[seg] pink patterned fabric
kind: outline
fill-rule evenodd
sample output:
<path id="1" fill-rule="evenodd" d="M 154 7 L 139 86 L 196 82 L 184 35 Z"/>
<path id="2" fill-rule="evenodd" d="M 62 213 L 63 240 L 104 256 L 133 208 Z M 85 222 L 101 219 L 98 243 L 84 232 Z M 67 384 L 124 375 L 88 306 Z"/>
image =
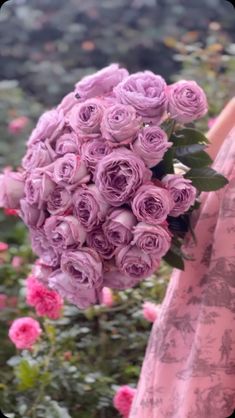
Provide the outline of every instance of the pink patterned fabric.
<path id="1" fill-rule="evenodd" d="M 129 418 L 225 418 L 231 415 L 235 407 L 235 329 L 234 325 L 235 311 L 235 130 L 233 130 L 223 144 L 214 163 L 215 168 L 229 178 L 230 182 L 224 189 L 202 195 L 202 205 L 195 226 L 197 245 L 190 237 L 185 247 L 186 252 L 194 257 L 194 261 L 187 261 L 185 271 L 181 272 L 177 270 L 173 272 L 159 319 L 154 323 L 143 366 L 137 392 Z"/>

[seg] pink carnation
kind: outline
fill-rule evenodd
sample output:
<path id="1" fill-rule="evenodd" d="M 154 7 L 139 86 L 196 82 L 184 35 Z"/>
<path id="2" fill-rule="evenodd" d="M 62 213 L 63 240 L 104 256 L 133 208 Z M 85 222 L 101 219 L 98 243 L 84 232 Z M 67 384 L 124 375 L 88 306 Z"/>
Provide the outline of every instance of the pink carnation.
<path id="1" fill-rule="evenodd" d="M 42 330 L 40 326 L 39 322 L 30 317 L 23 317 L 15 320 L 13 322 L 9 330 L 9 337 L 18 349 L 30 349 L 42 333 Z"/>
<path id="2" fill-rule="evenodd" d="M 151 302 L 147 302 L 147 300 L 143 305 L 143 307 L 142 312 L 145 319 L 150 322 L 153 322 L 158 318 L 159 314 L 159 305 L 157 305 Z"/>
<path id="3" fill-rule="evenodd" d="M 122 416 L 124 418 L 128 418 L 131 408 L 134 397 L 136 393 L 136 389 L 133 388 L 127 385 L 124 385 L 119 388 L 116 393 L 113 400 L 113 404 L 114 406 Z"/>
<path id="4" fill-rule="evenodd" d="M 26 284 L 27 292 L 27 296 L 26 296 L 28 304 L 35 307 L 38 316 L 45 316 L 51 319 L 56 319 L 60 316 L 63 305 L 63 301 L 59 294 L 56 291 L 47 289 L 46 287 L 35 278 L 32 276 L 27 279 Z"/>

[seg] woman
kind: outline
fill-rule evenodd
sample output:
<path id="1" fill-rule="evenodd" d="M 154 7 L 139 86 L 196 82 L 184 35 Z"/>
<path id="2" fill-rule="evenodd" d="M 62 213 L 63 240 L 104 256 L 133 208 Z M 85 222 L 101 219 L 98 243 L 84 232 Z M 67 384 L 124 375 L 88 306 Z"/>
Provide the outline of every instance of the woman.
<path id="1" fill-rule="evenodd" d="M 197 244 L 189 237 L 184 251 L 193 257 L 193 261 L 187 261 L 184 272 L 175 270 L 172 275 L 159 319 L 154 324 L 144 362 L 136 396 L 130 414 L 130 418 L 225 418 L 230 416 L 235 408 L 235 333 L 234 329 L 235 307 L 235 97 L 221 114 L 208 134 L 210 142 L 208 152 L 215 161 L 213 166 L 230 180 L 229 184 L 219 191 L 202 194 L 202 203 L 195 227 Z"/>

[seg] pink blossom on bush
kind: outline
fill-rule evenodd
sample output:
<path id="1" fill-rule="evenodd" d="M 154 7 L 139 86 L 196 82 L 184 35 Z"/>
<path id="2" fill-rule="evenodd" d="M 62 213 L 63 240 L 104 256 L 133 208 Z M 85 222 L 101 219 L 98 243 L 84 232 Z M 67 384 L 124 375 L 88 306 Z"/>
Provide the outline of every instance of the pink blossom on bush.
<path id="1" fill-rule="evenodd" d="M 146 301 L 143 305 L 143 307 L 142 312 L 145 319 L 150 322 L 153 322 L 158 318 L 160 309 L 160 305 L 157 305 L 151 302 Z"/>
<path id="2" fill-rule="evenodd" d="M 123 418 L 128 418 L 131 408 L 134 397 L 136 393 L 136 389 L 133 388 L 127 385 L 124 385 L 119 388 L 116 393 L 113 399 L 113 404 L 115 408 L 116 408 Z"/>
<path id="3" fill-rule="evenodd" d="M 210 118 L 208 121 L 208 127 L 209 129 L 212 128 L 212 127 L 215 123 L 217 119 L 217 117 L 212 117 L 214 118 Z"/>
<path id="4" fill-rule="evenodd" d="M 111 289 L 107 287 L 104 287 L 102 290 L 102 304 L 107 306 L 108 307 L 112 307 L 114 302 L 113 297 L 113 293 Z"/>
<path id="5" fill-rule="evenodd" d="M 4 213 L 8 216 L 18 216 L 18 211 L 16 209 L 4 208 Z"/>
<path id="6" fill-rule="evenodd" d="M 63 306 L 63 301 L 59 294 L 55 291 L 47 288 L 35 278 L 31 275 L 26 281 L 26 299 L 28 304 L 35 307 L 36 312 L 38 316 L 43 316 L 47 317 L 51 319 L 57 319 L 61 315 L 61 311 Z"/>
<path id="7" fill-rule="evenodd" d="M 22 265 L 24 261 L 22 257 L 20 256 L 14 256 L 12 259 L 11 264 L 12 266 L 15 270 L 19 270 Z"/>
<path id="8" fill-rule="evenodd" d="M 0 252 L 4 252 L 8 250 L 9 247 L 7 243 L 3 242 L 0 242 Z"/>
<path id="9" fill-rule="evenodd" d="M 23 116 L 16 118 L 10 121 L 8 125 L 8 129 L 9 133 L 13 134 L 13 135 L 21 133 L 28 124 L 29 123 L 29 119 L 27 117 Z"/>
<path id="10" fill-rule="evenodd" d="M 14 320 L 10 327 L 8 336 L 18 349 L 30 349 L 40 336 L 42 332 L 39 322 L 34 319 L 30 317 L 22 317 Z"/>

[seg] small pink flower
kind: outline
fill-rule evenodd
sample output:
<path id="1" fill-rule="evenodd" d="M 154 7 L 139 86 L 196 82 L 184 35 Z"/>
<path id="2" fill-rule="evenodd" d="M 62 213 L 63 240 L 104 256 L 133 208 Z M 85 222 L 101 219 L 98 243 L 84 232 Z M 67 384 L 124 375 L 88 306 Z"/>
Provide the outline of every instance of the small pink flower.
<path id="1" fill-rule="evenodd" d="M 23 258 L 19 256 L 14 256 L 11 263 L 12 267 L 16 270 L 19 270 L 23 263 Z"/>
<path id="2" fill-rule="evenodd" d="M 136 393 L 136 389 L 133 388 L 127 385 L 124 385 L 119 388 L 116 393 L 113 400 L 113 404 L 115 408 L 116 408 L 123 418 L 128 418 L 131 408 L 134 397 Z"/>
<path id="3" fill-rule="evenodd" d="M 0 310 L 4 310 L 6 307 L 7 296 L 4 294 L 0 294 Z"/>
<path id="4" fill-rule="evenodd" d="M 8 125 L 8 132 L 14 135 L 19 134 L 21 133 L 28 124 L 29 123 L 29 119 L 27 117 L 23 116 L 16 118 L 10 121 Z"/>
<path id="5" fill-rule="evenodd" d="M 26 284 L 27 293 L 26 294 L 27 303 L 32 306 L 34 306 L 37 314 L 39 316 L 47 317 L 51 319 L 57 319 L 61 315 L 61 311 L 63 306 L 63 301 L 59 294 L 55 291 L 47 288 L 35 278 L 32 276 L 27 279 Z"/>
<path id="6" fill-rule="evenodd" d="M 18 211 L 15 209 L 4 208 L 4 211 L 5 215 L 10 216 L 18 216 Z"/>
<path id="7" fill-rule="evenodd" d="M 142 312 L 145 319 L 150 322 L 154 322 L 158 317 L 159 316 L 160 306 L 155 304 L 151 302 L 146 302 L 143 304 L 143 308 Z"/>
<path id="8" fill-rule="evenodd" d="M 42 333 L 42 329 L 41 328 L 39 322 L 30 317 L 23 317 L 15 320 L 13 322 L 9 330 L 9 337 L 18 349 L 30 349 Z"/>
<path id="9" fill-rule="evenodd" d="M 111 289 L 107 287 L 104 287 L 102 290 L 102 304 L 108 307 L 112 307 L 112 306 L 114 302 L 113 297 L 113 293 Z"/>
<path id="10" fill-rule="evenodd" d="M 9 247 L 7 243 L 3 242 L 0 242 L 0 252 L 4 252 L 8 250 Z"/>

